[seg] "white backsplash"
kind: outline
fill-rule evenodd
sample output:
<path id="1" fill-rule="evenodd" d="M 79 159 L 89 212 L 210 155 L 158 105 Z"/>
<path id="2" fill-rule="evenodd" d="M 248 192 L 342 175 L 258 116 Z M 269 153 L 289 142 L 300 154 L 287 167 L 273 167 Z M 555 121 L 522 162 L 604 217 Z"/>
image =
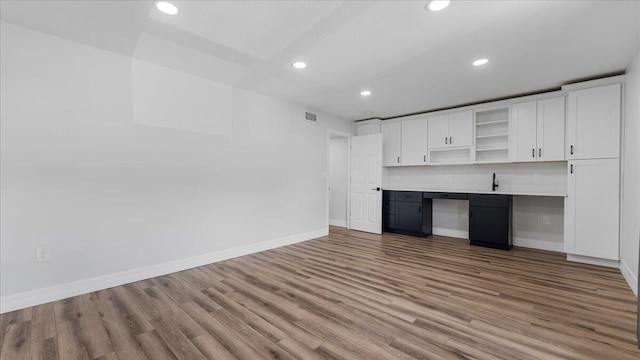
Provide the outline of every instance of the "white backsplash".
<path id="1" fill-rule="evenodd" d="M 478 191 L 491 191 L 492 175 L 496 172 L 496 178 L 499 184 L 497 191 L 504 192 L 522 192 L 556 194 L 567 194 L 567 162 L 541 162 L 537 163 L 474 164 L 466 165 L 458 165 L 395 167 L 386 167 L 383 172 L 383 187 L 392 188 L 427 190 Z"/>

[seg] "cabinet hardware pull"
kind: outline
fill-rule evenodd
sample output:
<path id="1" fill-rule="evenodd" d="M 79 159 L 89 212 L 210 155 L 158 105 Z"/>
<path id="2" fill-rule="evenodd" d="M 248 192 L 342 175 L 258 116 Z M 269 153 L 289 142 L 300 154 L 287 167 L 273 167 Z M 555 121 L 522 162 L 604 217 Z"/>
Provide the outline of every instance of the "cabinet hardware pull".
<path id="1" fill-rule="evenodd" d="M 570 173 L 573 174 L 573 164 L 571 164 L 570 167 Z"/>
<path id="2" fill-rule="evenodd" d="M 420 214 L 421 212 L 421 208 L 423 207 L 419 206 L 418 211 Z"/>
<path id="3" fill-rule="evenodd" d="M 470 219 L 472 216 L 472 212 L 470 209 L 469 214 Z"/>
<path id="4" fill-rule="evenodd" d="M 535 157 L 535 149 L 532 149 L 532 157 Z"/>
<path id="5" fill-rule="evenodd" d="M 539 157 L 543 156 L 541 154 L 541 148 L 539 148 L 538 157 Z"/>
<path id="6" fill-rule="evenodd" d="M 426 162 L 426 155 L 424 155 L 423 158 L 423 162 Z"/>
<path id="7" fill-rule="evenodd" d="M 452 137 L 449 137 L 449 144 L 452 144 Z"/>
<path id="8" fill-rule="evenodd" d="M 573 155 L 574 153 L 574 147 L 572 144 L 570 147 L 570 154 Z"/>
<path id="9" fill-rule="evenodd" d="M 400 158 L 398 155 L 397 159 L 397 163 L 400 163 Z"/>
<path id="10" fill-rule="evenodd" d="M 447 136 L 446 138 L 445 136 L 445 144 L 448 144 L 447 140 L 448 142 L 448 140 Z"/>

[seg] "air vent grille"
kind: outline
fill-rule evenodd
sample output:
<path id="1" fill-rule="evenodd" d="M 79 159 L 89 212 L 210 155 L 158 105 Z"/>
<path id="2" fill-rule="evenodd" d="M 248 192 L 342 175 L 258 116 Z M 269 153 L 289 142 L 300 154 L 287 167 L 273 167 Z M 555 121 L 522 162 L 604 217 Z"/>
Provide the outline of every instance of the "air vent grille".
<path id="1" fill-rule="evenodd" d="M 311 121 L 317 121 L 317 115 L 313 113 L 309 112 L 305 112 L 305 119 Z"/>

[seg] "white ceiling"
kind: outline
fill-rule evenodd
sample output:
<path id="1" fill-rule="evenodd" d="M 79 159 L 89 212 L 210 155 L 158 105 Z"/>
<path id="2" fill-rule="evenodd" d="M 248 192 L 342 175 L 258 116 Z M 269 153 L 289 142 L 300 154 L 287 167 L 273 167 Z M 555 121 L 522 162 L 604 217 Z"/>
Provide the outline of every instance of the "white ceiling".
<path id="1" fill-rule="evenodd" d="M 152 1 L 2 1 L 0 7 L 2 20 L 79 42 L 287 100 L 354 120 L 372 117 L 382 118 L 555 88 L 570 81 L 624 71 L 640 44 L 640 1 L 473 1 L 453 0 L 448 8 L 440 12 L 424 11 L 425 1 L 173 1 L 181 11 L 175 16 L 164 15 L 155 9 Z M 485 56 L 491 61 L 485 67 L 472 67 L 471 61 Z M 303 59 L 309 66 L 303 70 L 292 69 L 291 62 Z M 358 95 L 365 87 L 374 93 L 367 99 Z"/>

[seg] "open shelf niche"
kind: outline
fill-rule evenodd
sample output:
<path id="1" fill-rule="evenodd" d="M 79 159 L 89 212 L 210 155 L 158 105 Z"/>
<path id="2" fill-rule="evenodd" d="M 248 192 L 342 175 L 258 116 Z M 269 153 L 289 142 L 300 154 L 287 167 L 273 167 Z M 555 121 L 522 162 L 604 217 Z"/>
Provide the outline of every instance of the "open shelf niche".
<path id="1" fill-rule="evenodd" d="M 509 161 L 509 125 L 510 107 L 504 107 L 485 110 L 480 110 L 475 112 L 475 162 L 479 163 L 492 162 L 505 162 Z"/>

